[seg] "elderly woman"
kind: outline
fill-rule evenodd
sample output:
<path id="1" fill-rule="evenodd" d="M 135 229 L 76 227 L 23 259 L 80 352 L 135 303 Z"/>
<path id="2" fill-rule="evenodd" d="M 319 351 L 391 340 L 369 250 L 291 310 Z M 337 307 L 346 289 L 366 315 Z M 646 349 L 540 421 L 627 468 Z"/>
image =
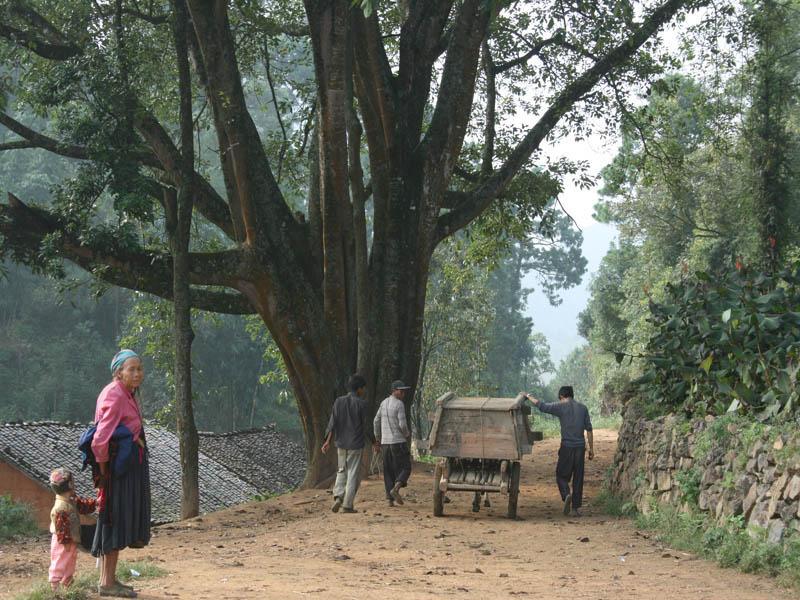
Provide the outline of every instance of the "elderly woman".
<path id="1" fill-rule="evenodd" d="M 95 484 L 98 491 L 98 520 L 91 554 L 101 557 L 101 573 L 98 591 L 100 596 L 135 597 L 134 589 L 121 583 L 116 579 L 116 568 L 120 549 L 127 547 L 142 547 L 150 541 L 150 487 L 148 462 L 141 413 L 135 395 L 144 378 L 142 362 L 135 352 L 124 348 L 113 357 L 111 364 L 112 380 L 98 396 L 95 415 L 96 430 L 90 447 L 99 466 L 99 476 Z"/>

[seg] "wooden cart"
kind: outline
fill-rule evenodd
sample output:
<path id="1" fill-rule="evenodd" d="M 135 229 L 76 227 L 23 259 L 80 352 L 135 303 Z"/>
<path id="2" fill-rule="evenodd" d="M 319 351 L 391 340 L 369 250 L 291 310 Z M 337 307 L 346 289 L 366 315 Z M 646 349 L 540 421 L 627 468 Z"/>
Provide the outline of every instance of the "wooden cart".
<path id="1" fill-rule="evenodd" d="M 485 506 L 488 506 L 488 493 L 500 493 L 508 496 L 508 518 L 516 518 L 520 479 L 520 461 L 523 455 L 531 453 L 533 442 L 542 439 L 542 433 L 531 431 L 528 419 L 530 408 L 524 401 L 525 397 L 521 394 L 514 398 L 457 397 L 454 393 L 448 392 L 437 400 L 429 442 L 429 453 L 442 459 L 436 463 L 434 474 L 433 511 L 435 516 L 442 516 L 446 493 L 458 491 L 473 491 L 473 512 L 480 510 L 480 495 L 484 495 Z"/>

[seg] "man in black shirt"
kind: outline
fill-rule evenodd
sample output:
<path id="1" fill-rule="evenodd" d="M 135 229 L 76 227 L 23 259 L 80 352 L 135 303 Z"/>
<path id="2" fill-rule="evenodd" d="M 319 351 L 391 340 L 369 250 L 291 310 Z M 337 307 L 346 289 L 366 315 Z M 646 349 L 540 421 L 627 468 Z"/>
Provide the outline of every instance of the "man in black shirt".
<path id="1" fill-rule="evenodd" d="M 540 411 L 558 416 L 561 430 L 561 443 L 556 471 L 556 479 L 564 506 L 564 515 L 569 515 L 572 508 L 572 516 L 579 517 L 582 503 L 582 494 L 586 445 L 584 438 L 584 430 L 588 439 L 589 451 L 588 456 L 589 460 L 594 459 L 592 426 L 588 410 L 585 405 L 574 400 L 572 386 L 562 386 L 559 390 L 559 402 L 551 403 L 543 403 L 529 394 L 525 395 Z M 572 479 L 572 492 L 568 485 Z"/>
<path id="2" fill-rule="evenodd" d="M 363 376 L 356 374 L 350 377 L 348 383 L 349 394 L 339 397 L 335 400 L 326 431 L 326 439 L 321 449 L 326 454 L 333 439 L 337 449 L 338 469 L 333 491 L 334 499 L 332 511 L 337 513 L 341 507 L 344 513 L 353 513 L 357 512 L 353 507 L 354 498 L 360 484 L 361 474 L 361 460 L 364 446 L 365 436 L 369 438 L 374 448 L 378 447 L 371 430 L 367 425 L 367 405 L 363 397 L 366 389 L 366 381 Z"/>

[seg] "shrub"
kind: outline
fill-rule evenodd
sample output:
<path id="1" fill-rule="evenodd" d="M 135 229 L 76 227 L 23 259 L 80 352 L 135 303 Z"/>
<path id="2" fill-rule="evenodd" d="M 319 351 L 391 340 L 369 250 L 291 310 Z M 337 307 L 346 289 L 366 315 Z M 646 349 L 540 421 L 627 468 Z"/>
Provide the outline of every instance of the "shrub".
<path id="1" fill-rule="evenodd" d="M 617 517 L 628 516 L 633 516 L 636 512 L 636 508 L 633 502 L 627 500 L 621 496 L 614 494 L 606 488 L 603 488 L 595 500 L 596 505 L 606 514 Z"/>
<path id="2" fill-rule="evenodd" d="M 700 492 L 701 474 L 697 468 L 693 466 L 689 469 L 677 472 L 675 477 L 684 499 L 693 506 L 697 506 Z"/>
<path id="3" fill-rule="evenodd" d="M 38 529 L 34 520 L 30 509 L 27 505 L 14 502 L 9 495 L 0 496 L 0 541 L 8 539 L 13 537 L 30 535 L 36 533 Z"/>
<path id="4" fill-rule="evenodd" d="M 667 301 L 660 303 L 650 302 L 650 320 L 655 330 L 647 345 L 643 374 L 636 382 L 645 401 L 681 409 L 688 415 L 723 414 L 727 411 L 745 413 L 766 422 L 780 413 L 796 415 L 800 391 L 796 380 L 800 367 L 800 262 L 795 262 L 791 267 L 775 275 L 734 270 L 716 275 L 700 272 L 680 283 L 667 285 Z"/>

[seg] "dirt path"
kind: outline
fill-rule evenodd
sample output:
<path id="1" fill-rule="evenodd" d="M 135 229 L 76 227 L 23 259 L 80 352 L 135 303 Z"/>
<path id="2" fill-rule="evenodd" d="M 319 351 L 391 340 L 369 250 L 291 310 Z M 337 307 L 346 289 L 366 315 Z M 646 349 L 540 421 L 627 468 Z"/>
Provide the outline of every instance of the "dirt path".
<path id="1" fill-rule="evenodd" d="M 454 494 L 443 519 L 431 516 L 431 468 L 416 464 L 405 507 L 388 508 L 383 501 L 382 481 L 375 478 L 365 481 L 356 501 L 359 514 L 331 514 L 329 493 L 306 490 L 264 502 L 256 502 L 189 521 L 157 528 L 151 546 L 140 551 L 124 551 L 122 558 L 130 560 L 148 559 L 158 562 L 171 573 L 164 578 L 140 582 L 140 598 L 246 599 L 251 598 L 291 599 L 432 598 L 631 599 L 655 598 L 755 600 L 797 597 L 764 578 L 745 575 L 667 548 L 636 532 L 629 521 L 609 518 L 591 507 L 615 448 L 615 432 L 596 431 L 597 460 L 587 463 L 585 517 L 575 520 L 562 517 L 553 478 L 557 439 L 538 444 L 523 466 L 518 522 L 505 519 L 505 503 L 496 495 L 496 506 L 472 514 L 470 494 Z M 0 547 L 0 597 L 9 598 L 46 574 L 48 543 L 46 539 Z M 93 569 L 94 559 L 82 553 L 78 569 Z"/>

